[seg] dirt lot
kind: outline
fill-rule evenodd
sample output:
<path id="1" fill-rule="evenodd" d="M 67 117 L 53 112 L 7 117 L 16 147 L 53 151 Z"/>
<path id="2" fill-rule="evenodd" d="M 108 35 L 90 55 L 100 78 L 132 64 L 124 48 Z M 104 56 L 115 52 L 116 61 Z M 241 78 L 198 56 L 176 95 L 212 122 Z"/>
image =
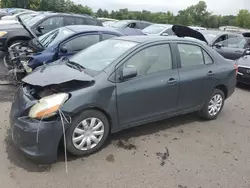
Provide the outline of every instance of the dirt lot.
<path id="1" fill-rule="evenodd" d="M 46 166 L 38 165 L 34 164 L 25 158 L 13 145 L 10 141 L 8 130 L 9 125 L 8 118 L 12 97 L 16 87 L 10 86 L 0 86 L 0 153 L 0 176 L 1 188 L 73 188 L 77 187 L 92 188 L 98 187 L 119 188 L 137 188 L 135 187 L 146 188 L 156 187 L 163 188 L 215 188 L 219 187 L 226 188 L 250 188 L 250 151 L 249 147 L 250 141 L 250 89 L 245 87 L 237 89 L 233 96 L 226 103 L 224 109 L 217 120 L 209 122 L 202 121 L 194 114 L 187 115 L 170 119 L 160 122 L 139 127 L 121 132 L 112 136 L 106 146 L 99 152 L 86 158 L 75 158 L 69 155 L 68 170 L 68 175 L 65 171 L 65 166 L 63 154 L 60 154 L 58 162 L 52 165 Z"/>

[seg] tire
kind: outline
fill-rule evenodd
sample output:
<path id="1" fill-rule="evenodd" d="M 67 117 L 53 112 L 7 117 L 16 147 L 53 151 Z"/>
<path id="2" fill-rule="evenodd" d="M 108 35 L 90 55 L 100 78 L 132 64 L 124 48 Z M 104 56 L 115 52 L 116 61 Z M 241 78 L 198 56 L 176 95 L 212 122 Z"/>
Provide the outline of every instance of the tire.
<path id="1" fill-rule="evenodd" d="M 203 107 L 200 111 L 199 113 L 201 117 L 207 120 L 212 120 L 217 118 L 224 106 L 225 99 L 225 95 L 224 92 L 219 89 L 215 89 L 212 95 L 211 96 L 206 102 Z M 220 101 L 221 100 L 221 103 L 215 103 L 213 104 L 217 106 L 215 108 L 214 106 L 214 110 L 209 111 L 209 105 L 213 105 L 209 102 L 212 102 L 212 99 L 216 100 L 217 102 Z M 220 100 L 217 101 L 217 99 L 221 99 Z M 221 107 L 218 108 L 218 106 L 219 106 Z M 218 109 L 216 110 L 215 110 L 216 108 Z M 218 98 L 215 98 L 216 97 Z"/>
<path id="2" fill-rule="evenodd" d="M 85 156 L 93 153 L 99 150 L 104 144 L 109 134 L 110 126 L 109 122 L 107 118 L 104 114 L 99 111 L 95 110 L 86 110 L 72 119 L 72 124 L 68 129 L 66 132 L 66 143 L 67 151 L 74 155 L 79 156 Z M 90 128 L 90 122 L 92 121 L 93 118 L 97 118 L 96 119 L 94 126 L 95 128 L 99 126 L 96 125 L 101 125 L 100 122 L 104 125 L 95 130 Z M 98 133 L 98 134 L 102 132 L 103 129 L 103 134 L 101 135 L 95 135 L 93 134 L 99 132 Z M 93 135 L 97 138 L 97 140 L 95 139 L 96 142 L 93 141 Z M 87 144 L 90 143 L 90 147 L 88 149 Z M 75 132 L 77 127 L 78 128 L 79 128 L 77 132 Z M 74 137 L 76 141 L 74 143 L 73 139 Z M 81 123 L 85 120 L 87 120 L 83 123 Z M 88 131 L 86 127 L 89 127 Z M 81 137 L 81 139 L 76 139 Z M 85 131 L 83 134 L 83 130 Z M 84 124 L 85 126 L 82 125 Z M 79 148 L 76 147 L 78 146 Z"/>

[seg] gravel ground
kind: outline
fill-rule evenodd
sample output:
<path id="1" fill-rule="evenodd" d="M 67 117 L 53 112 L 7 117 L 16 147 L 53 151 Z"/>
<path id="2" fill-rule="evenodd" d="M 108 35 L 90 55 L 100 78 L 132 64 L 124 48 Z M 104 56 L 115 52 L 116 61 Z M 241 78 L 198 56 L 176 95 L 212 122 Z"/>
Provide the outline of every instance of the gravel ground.
<path id="1" fill-rule="evenodd" d="M 0 176 L 1 188 L 73 188 L 77 187 L 92 188 L 96 187 L 109 188 L 149 188 L 153 187 L 166 188 L 236 188 L 250 188 L 250 152 L 249 148 L 250 140 L 250 89 L 245 87 L 237 89 L 233 96 L 227 100 L 224 108 L 218 119 L 210 122 L 203 121 L 195 114 L 191 114 L 173 118 L 167 120 L 130 129 L 111 136 L 105 147 L 97 153 L 85 158 L 76 158 L 69 155 L 68 168 L 68 173 L 65 172 L 65 166 L 63 154 L 60 154 L 58 162 L 52 165 L 45 166 L 35 164 L 25 158 L 12 143 L 9 136 L 8 131 L 9 124 L 8 119 L 12 96 L 16 88 L 12 86 L 5 85 L 0 87 L 0 153 Z"/>

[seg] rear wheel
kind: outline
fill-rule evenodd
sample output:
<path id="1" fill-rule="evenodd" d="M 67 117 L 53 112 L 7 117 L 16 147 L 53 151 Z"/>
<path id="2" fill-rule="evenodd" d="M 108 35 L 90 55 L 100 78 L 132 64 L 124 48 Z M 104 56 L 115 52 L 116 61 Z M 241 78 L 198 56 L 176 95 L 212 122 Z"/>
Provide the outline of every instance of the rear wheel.
<path id="1" fill-rule="evenodd" d="M 72 124 L 68 129 L 66 133 L 66 142 L 67 150 L 71 153 L 78 156 L 82 156 L 90 154 L 95 152 L 101 148 L 104 144 L 109 134 L 109 129 L 110 127 L 109 122 L 107 118 L 104 114 L 99 111 L 95 110 L 86 110 L 79 115 L 74 118 L 73 119 Z"/>
<path id="2" fill-rule="evenodd" d="M 203 107 L 200 111 L 200 116 L 208 120 L 212 120 L 217 118 L 221 111 L 224 105 L 225 97 L 225 96 L 224 92 L 218 89 L 215 89 L 212 95 L 207 101 Z"/>

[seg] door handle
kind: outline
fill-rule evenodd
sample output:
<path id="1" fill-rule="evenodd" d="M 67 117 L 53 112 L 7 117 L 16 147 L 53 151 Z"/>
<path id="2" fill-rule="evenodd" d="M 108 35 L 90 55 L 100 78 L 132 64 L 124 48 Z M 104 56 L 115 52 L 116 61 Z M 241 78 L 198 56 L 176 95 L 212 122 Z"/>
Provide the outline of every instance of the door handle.
<path id="1" fill-rule="evenodd" d="M 166 82 L 169 84 L 174 84 L 178 82 L 179 81 L 173 78 L 171 78 Z"/>
<path id="2" fill-rule="evenodd" d="M 210 76 L 214 75 L 214 72 L 213 71 L 209 71 L 207 75 Z"/>

